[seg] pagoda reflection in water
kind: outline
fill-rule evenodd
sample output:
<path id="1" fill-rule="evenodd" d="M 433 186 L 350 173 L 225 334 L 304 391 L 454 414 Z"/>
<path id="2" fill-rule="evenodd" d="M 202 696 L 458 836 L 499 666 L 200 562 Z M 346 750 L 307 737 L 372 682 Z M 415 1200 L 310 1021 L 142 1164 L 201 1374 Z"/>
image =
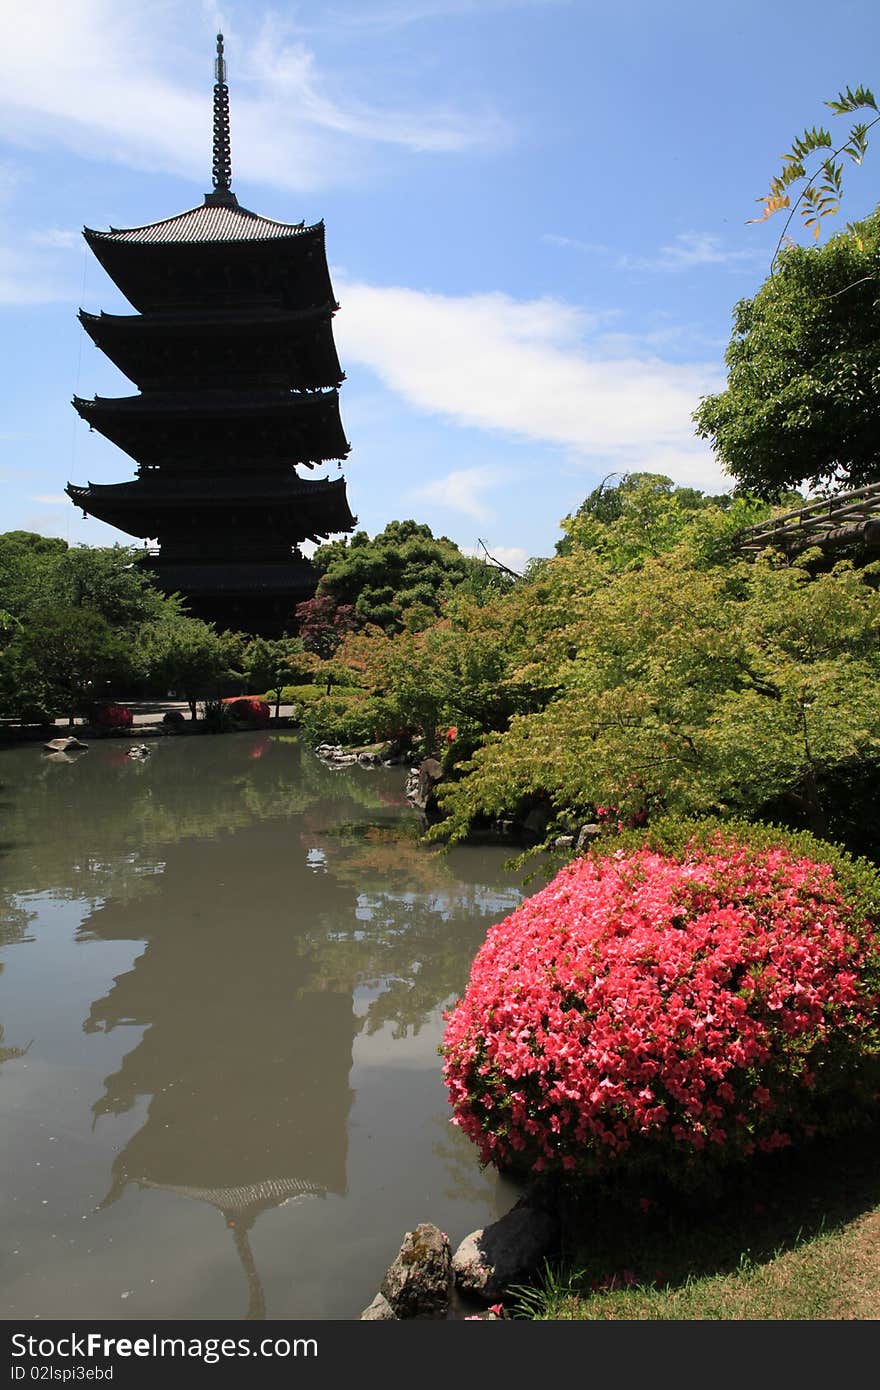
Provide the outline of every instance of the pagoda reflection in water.
<path id="1" fill-rule="evenodd" d="M 145 1030 L 95 1104 L 94 1117 L 129 1112 L 139 1098 L 148 1097 L 146 1120 L 115 1158 L 104 1207 L 119 1199 L 129 1184 L 160 1189 L 215 1205 L 230 1229 L 248 1279 L 251 1317 L 264 1316 L 264 1299 L 248 1236 L 259 1214 L 302 1195 L 345 1195 L 352 1050 L 359 1023 L 353 1010 L 352 983 L 330 977 L 297 934 L 296 920 L 351 919 L 354 907 L 352 891 L 322 880 L 318 900 L 314 878 L 303 857 L 293 857 L 283 826 L 263 822 L 216 841 L 191 841 L 167 854 L 163 877 L 164 912 L 158 918 L 152 899 L 97 907 L 80 930 L 84 940 L 146 939 L 145 951 L 93 1006 L 83 1027 L 93 1033 L 127 1025 Z M 267 903 L 288 895 L 293 909 L 276 921 L 262 919 L 252 893 L 255 880 L 264 884 Z"/>
<path id="2" fill-rule="evenodd" d="M 134 397 L 73 399 L 80 417 L 137 461 L 136 480 L 111 485 L 67 485 L 67 493 L 80 509 L 135 537 L 159 540 L 159 554 L 149 561 L 163 589 L 183 594 L 192 613 L 231 628 L 275 634 L 292 627 L 295 605 L 313 594 L 317 575 L 299 547 L 354 528 L 343 479 L 307 480 L 296 469 L 344 460 L 349 451 L 339 415 L 338 388 L 344 378 L 333 341 L 332 317 L 337 308 L 327 266 L 323 225 L 288 224 L 265 218 L 241 207 L 232 191 L 228 94 L 222 36 L 218 35 L 214 112 L 213 190 L 200 206 L 147 226 L 84 232 L 88 246 L 137 313 L 130 315 L 80 313 L 80 320 L 94 342 L 139 389 Z"/>

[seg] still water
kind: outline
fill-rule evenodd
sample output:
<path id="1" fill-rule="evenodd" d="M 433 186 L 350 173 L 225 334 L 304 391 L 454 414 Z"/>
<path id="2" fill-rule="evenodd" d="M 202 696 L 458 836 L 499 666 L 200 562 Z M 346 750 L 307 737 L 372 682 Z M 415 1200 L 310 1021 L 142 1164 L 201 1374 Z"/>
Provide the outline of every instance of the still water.
<path id="1" fill-rule="evenodd" d="M 38 745 L 0 751 L 0 1229 L 0 1316 L 7 1318 L 356 1318 L 372 1298 L 405 1232 L 424 1219 L 438 1224 L 454 1242 L 506 1210 L 518 1194 L 491 1172 L 480 1172 L 473 1146 L 451 1125 L 437 1054 L 443 1010 L 461 990 L 488 927 L 519 903 L 523 890 L 502 849 L 461 848 L 444 857 L 417 844 L 401 769 L 326 768 L 291 734 L 156 739 L 145 762 L 130 761 L 127 741 L 99 741 L 73 761 L 49 758 Z"/>

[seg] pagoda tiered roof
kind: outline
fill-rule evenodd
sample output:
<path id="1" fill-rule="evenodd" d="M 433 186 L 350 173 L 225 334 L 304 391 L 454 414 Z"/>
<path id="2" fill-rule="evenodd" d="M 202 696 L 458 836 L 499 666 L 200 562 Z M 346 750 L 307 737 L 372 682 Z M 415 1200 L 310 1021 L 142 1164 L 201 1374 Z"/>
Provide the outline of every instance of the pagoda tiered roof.
<path id="1" fill-rule="evenodd" d="M 206 308 L 142 315 L 94 314 L 80 309 L 79 320 L 97 346 L 141 389 L 152 387 L 168 389 L 221 382 L 228 385 L 275 384 L 292 389 L 337 387 L 344 378 L 333 340 L 331 318 L 338 305 L 330 303 L 301 310 L 266 307 L 232 312 Z"/>
<path id="2" fill-rule="evenodd" d="M 299 543 L 353 530 L 356 521 L 347 504 L 344 480 L 305 480 L 295 470 L 343 460 L 351 450 L 340 420 L 338 388 L 344 378 L 333 339 L 332 321 L 337 305 L 327 265 L 323 220 L 310 225 L 267 218 L 241 206 L 233 193 L 228 93 L 222 35 L 218 35 L 214 91 L 213 189 L 198 206 L 144 225 L 83 231 L 88 246 L 136 312 L 132 314 L 80 313 L 80 322 L 98 347 L 138 387 L 139 395 L 72 399 L 81 418 L 136 461 L 138 478 L 125 483 L 66 487 L 75 505 L 132 536 L 158 539 L 161 553 L 147 562 L 162 587 L 191 598 L 193 612 L 223 625 L 276 634 L 290 627 L 296 602 L 314 592 L 318 574 L 299 553 Z"/>
<path id="3" fill-rule="evenodd" d="M 348 508 L 345 479 L 327 480 L 302 479 L 292 472 L 284 474 L 214 477 L 207 488 L 201 480 L 183 477 L 167 479 L 147 476 L 126 483 L 79 486 L 68 483 L 66 491 L 71 500 L 85 512 L 133 536 L 145 538 L 159 536 L 175 518 L 184 513 L 192 525 L 233 511 L 240 518 L 269 510 L 275 527 L 294 520 L 301 539 L 325 540 L 330 534 L 352 530 L 357 521 Z"/>
<path id="4" fill-rule="evenodd" d="M 218 216 L 231 210 L 207 205 L 145 227 L 102 232 L 86 228 L 83 234 L 93 253 L 130 303 L 141 312 L 196 305 L 276 304 L 294 308 L 318 307 L 335 301 L 326 260 L 323 221 L 311 226 L 275 223 L 237 208 L 235 218 Z M 212 234 L 199 237 L 199 228 Z"/>
<path id="5" fill-rule="evenodd" d="M 345 458 L 351 448 L 342 431 L 337 390 L 307 392 L 270 391 L 168 391 L 118 398 L 73 399 L 74 407 L 85 421 L 139 462 L 155 465 L 183 457 L 191 462 L 250 463 L 260 460 L 299 462 L 310 468 L 318 463 Z"/>
<path id="6" fill-rule="evenodd" d="M 140 245 L 162 245 L 187 243 L 259 241 L 298 237 L 317 233 L 323 240 L 323 221 L 306 228 L 303 222 L 292 224 L 266 218 L 240 206 L 234 195 L 229 194 L 221 201 L 209 193 L 201 204 L 178 214 L 146 225 L 123 229 L 111 228 L 106 231 L 84 228 L 84 234 L 90 245 L 94 242 L 134 243 Z"/>

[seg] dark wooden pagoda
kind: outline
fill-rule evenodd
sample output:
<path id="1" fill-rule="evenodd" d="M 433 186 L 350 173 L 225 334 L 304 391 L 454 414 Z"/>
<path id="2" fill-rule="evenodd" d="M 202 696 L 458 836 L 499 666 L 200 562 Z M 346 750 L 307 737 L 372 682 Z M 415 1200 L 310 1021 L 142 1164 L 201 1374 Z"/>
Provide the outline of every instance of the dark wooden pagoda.
<path id="1" fill-rule="evenodd" d="M 354 529 L 343 480 L 310 480 L 296 470 L 344 459 L 349 451 L 339 416 L 338 388 L 344 378 L 333 341 L 332 316 L 337 308 L 326 261 L 323 223 L 309 226 L 271 221 L 240 206 L 231 188 L 228 93 L 222 35 L 218 35 L 214 108 L 213 190 L 200 206 L 144 227 L 83 232 L 89 247 L 137 313 L 128 315 L 80 313 L 81 323 L 96 344 L 138 388 L 138 394 L 121 398 L 73 399 L 79 416 L 137 461 L 136 479 L 112 485 L 67 486 L 66 492 L 80 509 L 135 537 L 158 540 L 159 550 L 148 559 L 163 590 L 182 594 L 190 612 L 225 627 L 270 634 L 292 630 L 295 604 L 313 595 L 317 576 L 299 545 Z"/>

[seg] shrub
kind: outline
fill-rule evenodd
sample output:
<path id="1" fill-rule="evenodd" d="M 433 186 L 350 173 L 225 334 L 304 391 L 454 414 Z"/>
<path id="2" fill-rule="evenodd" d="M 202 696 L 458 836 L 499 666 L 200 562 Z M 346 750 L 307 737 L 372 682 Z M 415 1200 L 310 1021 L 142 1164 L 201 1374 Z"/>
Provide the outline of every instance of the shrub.
<path id="1" fill-rule="evenodd" d="M 271 713 L 270 706 L 262 698 L 254 696 L 227 697 L 222 703 L 224 708 L 232 719 L 256 727 L 267 727 L 271 719 Z"/>
<path id="2" fill-rule="evenodd" d="M 133 727 L 133 714 L 129 708 L 115 704 L 111 704 L 94 708 L 90 715 L 90 723 L 95 727 L 101 729 L 119 729 Z"/>
<path id="3" fill-rule="evenodd" d="M 742 828 L 706 831 L 672 848 L 630 835 L 627 848 L 595 853 L 568 866 L 491 932 L 475 960 L 466 994 L 448 1017 L 444 1045 L 446 1082 L 456 1122 L 479 1146 L 482 1160 L 519 1173 L 582 1174 L 645 1169 L 679 1177 L 846 1124 L 876 1100 L 880 1013 L 880 878 L 864 861 L 855 862 L 806 836 L 754 835 Z"/>

